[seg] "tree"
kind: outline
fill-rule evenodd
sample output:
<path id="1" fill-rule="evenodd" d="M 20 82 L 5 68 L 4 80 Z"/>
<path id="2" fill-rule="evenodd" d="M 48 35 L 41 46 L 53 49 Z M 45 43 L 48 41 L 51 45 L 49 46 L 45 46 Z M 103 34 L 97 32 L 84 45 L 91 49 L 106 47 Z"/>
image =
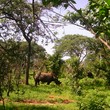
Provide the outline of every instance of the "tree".
<path id="1" fill-rule="evenodd" d="M 94 41 L 93 43 L 94 39 L 93 38 L 85 37 L 87 36 L 77 35 L 67 35 L 63 37 L 60 40 L 56 41 L 55 48 L 56 52 L 62 53 L 61 54 L 64 58 L 64 56 L 68 56 L 70 57 L 67 61 L 66 59 L 66 64 L 65 68 L 67 68 L 67 74 L 68 72 L 71 76 L 73 82 L 74 80 L 73 84 L 76 84 L 72 86 L 74 87 L 78 87 L 79 88 L 78 82 L 80 78 L 81 79 L 83 77 L 84 67 L 83 68 L 83 63 L 87 56 L 91 51 L 91 48 L 94 48 L 91 46 L 94 46 Z M 75 89 L 77 88 L 73 88 Z"/>
<path id="2" fill-rule="evenodd" d="M 1 33 L 1 38 L 4 39 L 11 37 L 13 37 L 18 40 L 22 39 L 24 37 L 28 44 L 28 55 L 26 59 L 27 63 L 26 70 L 26 84 L 28 85 L 30 63 L 31 51 L 31 46 L 32 40 L 34 40 L 38 41 L 39 39 L 39 37 L 45 38 L 48 43 L 48 40 L 52 40 L 52 34 L 55 37 L 51 30 L 50 32 L 49 26 L 51 26 L 43 22 L 43 16 L 41 20 L 41 16 L 44 15 L 43 13 L 45 9 L 39 2 L 33 0 L 32 3 L 32 4 L 28 2 L 25 0 L 10 0 L 4 1 L 6 0 L 1 0 L 0 3 L 0 17 L 1 21 L 0 25 Z"/>
<path id="3" fill-rule="evenodd" d="M 37 44 L 37 43 L 32 41 L 31 46 L 31 50 L 30 65 L 31 69 L 34 69 L 32 70 L 37 69 L 42 65 L 43 62 L 41 61 L 45 60 L 46 56 L 46 51 L 42 46 Z M 19 50 L 18 50 L 21 56 L 24 73 L 23 71 L 24 75 L 25 73 L 26 69 L 25 69 L 27 64 L 26 59 L 28 55 L 28 45 L 26 41 L 21 41 L 19 42 L 20 46 Z"/>
<path id="4" fill-rule="evenodd" d="M 18 89 L 19 91 L 19 86 L 22 80 L 21 76 L 23 76 L 23 71 L 25 67 L 25 61 L 24 56 L 27 56 L 28 52 L 27 50 L 28 46 L 26 42 L 20 42 L 14 40 L 14 39 L 10 39 L 5 41 L 0 40 L 0 69 L 1 67 L 0 72 L 0 99 L 4 100 L 3 99 L 3 93 L 6 92 L 8 97 L 10 94 L 10 92 L 16 91 L 16 93 Z M 45 57 L 45 49 L 42 47 L 38 45 L 34 42 L 32 42 L 32 50 L 31 61 L 31 65 L 37 58 L 37 60 L 42 58 L 42 61 Z M 15 88 L 16 86 L 16 90 Z"/>
<path id="5" fill-rule="evenodd" d="M 98 39 L 110 50 L 110 46 L 109 42 L 110 42 L 109 35 L 110 27 L 109 29 L 109 25 L 110 13 L 109 15 L 110 4 L 108 0 L 103 0 L 105 1 L 101 0 L 97 1 L 98 0 L 89 0 L 89 3 L 86 9 L 78 9 L 74 6 L 75 2 L 74 0 L 63 0 L 65 1 L 60 0 L 56 1 L 58 0 L 51 0 L 53 1 L 47 0 L 42 0 L 44 5 L 48 5 L 48 4 L 52 3 L 54 7 L 62 6 L 66 8 L 69 7 L 73 9 L 73 12 L 68 12 L 66 16 L 64 18 L 70 22 L 70 23 L 81 27 L 89 31 Z"/>
<path id="6" fill-rule="evenodd" d="M 46 5 L 47 5 L 51 3 L 55 7 L 62 6 L 66 8 L 70 7 L 70 8 L 74 10 L 69 12 L 64 16 L 62 16 L 66 21 L 70 22 L 70 23 L 85 29 L 89 31 L 93 34 L 95 38 L 99 40 L 102 44 L 104 44 L 103 48 L 104 50 L 102 54 L 101 52 L 101 57 L 104 61 L 105 59 L 106 64 L 107 76 L 110 76 L 108 71 L 109 71 L 108 67 L 109 57 L 106 57 L 105 56 L 106 53 L 106 56 L 109 56 L 110 48 L 110 36 L 109 38 L 110 30 L 110 26 L 109 28 L 110 22 L 109 24 L 110 18 L 110 4 L 109 0 L 89 0 L 88 6 L 84 9 L 77 9 L 74 4 L 75 4 L 75 1 L 73 0 L 63 0 L 65 1 L 60 0 L 56 1 L 58 0 L 51 0 L 53 1 L 47 0 L 42 0 L 45 6 Z M 97 49 L 99 48 L 101 47 L 97 47 Z M 104 55 L 104 56 L 102 55 L 103 53 Z M 106 78 L 109 79 L 109 78 L 110 77 Z"/>
<path id="7" fill-rule="evenodd" d="M 106 76 L 106 80 L 108 86 L 110 83 L 110 72 L 109 74 L 110 69 L 109 64 L 110 66 L 110 59 L 109 55 L 110 57 L 110 53 L 108 49 L 106 48 L 105 47 L 103 44 L 98 41 L 99 42 L 95 42 L 95 46 L 96 44 L 95 48 L 93 48 L 89 54 L 87 56 L 84 62 L 84 67 L 86 71 L 92 71 L 96 77 L 100 77 L 105 78 Z"/>
<path id="8" fill-rule="evenodd" d="M 20 79 L 19 75 L 21 74 L 21 66 L 20 66 L 22 62 L 22 57 L 20 57 L 20 54 L 18 50 L 19 50 L 19 42 L 14 42 L 13 39 L 10 39 L 6 41 L 2 41 L 1 39 L 0 44 L 0 100 L 2 100 L 3 101 L 4 109 L 5 109 L 4 101 L 3 94 L 4 92 L 8 94 L 6 95 L 9 96 L 10 94 L 10 92 L 14 91 L 14 87 L 17 86 L 18 86 Z M 14 71 L 17 69 L 16 66 L 19 66 L 19 70 L 18 68 L 19 71 L 15 73 Z M 17 89 L 18 91 L 18 88 Z"/>
<path id="9" fill-rule="evenodd" d="M 55 53 L 51 56 L 47 58 L 45 65 L 46 65 L 46 69 L 47 71 L 51 71 L 52 73 L 56 74 L 56 76 L 60 75 L 62 66 L 64 63 L 65 62 L 61 59 L 61 55 L 60 54 L 56 52 L 57 53 Z"/>
<path id="10" fill-rule="evenodd" d="M 65 56 L 73 57 L 77 57 L 78 58 L 80 62 L 84 61 L 85 57 L 86 59 L 87 54 L 89 54 L 92 47 L 93 49 L 95 45 L 94 44 L 95 39 L 80 35 L 67 35 L 61 38 L 61 39 L 56 41 L 55 46 L 56 51 L 57 51 L 61 53 L 62 53 L 63 58 Z"/>

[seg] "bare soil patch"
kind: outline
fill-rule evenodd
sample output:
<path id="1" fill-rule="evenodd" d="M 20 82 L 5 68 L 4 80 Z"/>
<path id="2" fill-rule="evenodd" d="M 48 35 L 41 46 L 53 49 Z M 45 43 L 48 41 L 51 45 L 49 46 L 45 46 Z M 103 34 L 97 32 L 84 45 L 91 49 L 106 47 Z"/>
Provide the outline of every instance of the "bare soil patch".
<path id="1" fill-rule="evenodd" d="M 75 100 L 63 99 L 63 97 L 58 96 L 54 96 L 50 95 L 49 98 L 51 100 L 40 100 L 42 101 L 38 100 L 34 100 L 32 99 L 20 100 L 12 103 L 18 104 L 22 103 L 28 105 L 28 104 L 31 105 L 49 105 L 62 104 L 67 104 L 77 102 Z M 10 101 L 7 99 L 4 100 L 6 104 L 7 103 Z M 2 103 L 4 102 L 0 100 L 1 105 Z"/>
<path id="2" fill-rule="evenodd" d="M 74 100 L 70 100 L 66 99 L 64 100 L 63 100 L 60 102 L 54 100 L 46 101 L 44 99 L 44 101 L 30 100 L 25 100 L 18 102 L 21 103 L 33 105 L 48 105 L 61 104 L 67 104 L 75 102 Z"/>

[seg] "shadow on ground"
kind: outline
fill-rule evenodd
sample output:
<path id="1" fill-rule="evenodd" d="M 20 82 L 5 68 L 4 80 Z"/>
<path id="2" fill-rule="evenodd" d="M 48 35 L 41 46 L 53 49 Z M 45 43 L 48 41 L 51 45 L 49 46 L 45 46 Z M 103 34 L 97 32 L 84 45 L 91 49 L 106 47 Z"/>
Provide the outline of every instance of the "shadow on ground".
<path id="1" fill-rule="evenodd" d="M 5 109 L 4 108 L 1 104 L 0 106 L 0 110 L 59 110 L 61 110 L 56 107 L 50 106 L 34 106 L 30 105 L 16 106 L 6 106 Z"/>

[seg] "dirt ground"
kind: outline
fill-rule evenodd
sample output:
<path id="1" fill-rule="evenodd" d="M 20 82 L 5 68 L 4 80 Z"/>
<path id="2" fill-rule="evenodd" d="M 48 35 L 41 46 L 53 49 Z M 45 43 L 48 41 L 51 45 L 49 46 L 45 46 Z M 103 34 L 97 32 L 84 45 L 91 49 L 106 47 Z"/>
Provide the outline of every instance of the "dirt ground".
<path id="1" fill-rule="evenodd" d="M 43 101 L 38 101 L 38 100 L 29 99 L 29 100 L 21 100 L 17 102 L 13 102 L 13 103 L 16 103 L 16 104 L 19 103 L 20 104 L 20 103 L 26 104 L 26 105 L 29 104 L 29 105 L 55 105 L 55 104 L 69 104 L 69 103 L 74 103 L 74 102 L 77 102 L 75 100 L 69 100 L 69 99 L 61 99 L 60 96 L 59 99 L 61 99 L 61 101 L 54 100 L 57 98 L 53 96 L 49 96 L 50 100 L 43 100 Z M 5 103 L 8 103 L 8 100 L 6 99 L 4 101 L 5 101 Z M 3 101 L 0 101 L 0 103 L 3 103 Z M 58 97 L 57 97 L 58 98 Z"/>

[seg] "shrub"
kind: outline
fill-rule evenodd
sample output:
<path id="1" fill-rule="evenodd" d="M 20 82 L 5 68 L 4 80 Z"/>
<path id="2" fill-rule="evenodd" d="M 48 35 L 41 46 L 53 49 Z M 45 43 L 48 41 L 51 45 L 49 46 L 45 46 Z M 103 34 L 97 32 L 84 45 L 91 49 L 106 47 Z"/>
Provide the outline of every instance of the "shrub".
<path id="1" fill-rule="evenodd" d="M 105 95 L 100 93 L 98 94 L 97 95 L 97 91 L 94 92 L 87 95 L 86 95 L 85 99 L 83 96 L 82 100 L 77 103 L 79 108 L 79 110 L 104 110 L 106 104 L 105 103 Z"/>
<path id="2" fill-rule="evenodd" d="M 99 78 L 93 78 L 95 79 L 89 78 L 84 78 L 80 80 L 79 83 L 82 88 L 87 88 L 85 87 L 89 88 L 100 87 L 105 85 L 105 79 Z"/>

